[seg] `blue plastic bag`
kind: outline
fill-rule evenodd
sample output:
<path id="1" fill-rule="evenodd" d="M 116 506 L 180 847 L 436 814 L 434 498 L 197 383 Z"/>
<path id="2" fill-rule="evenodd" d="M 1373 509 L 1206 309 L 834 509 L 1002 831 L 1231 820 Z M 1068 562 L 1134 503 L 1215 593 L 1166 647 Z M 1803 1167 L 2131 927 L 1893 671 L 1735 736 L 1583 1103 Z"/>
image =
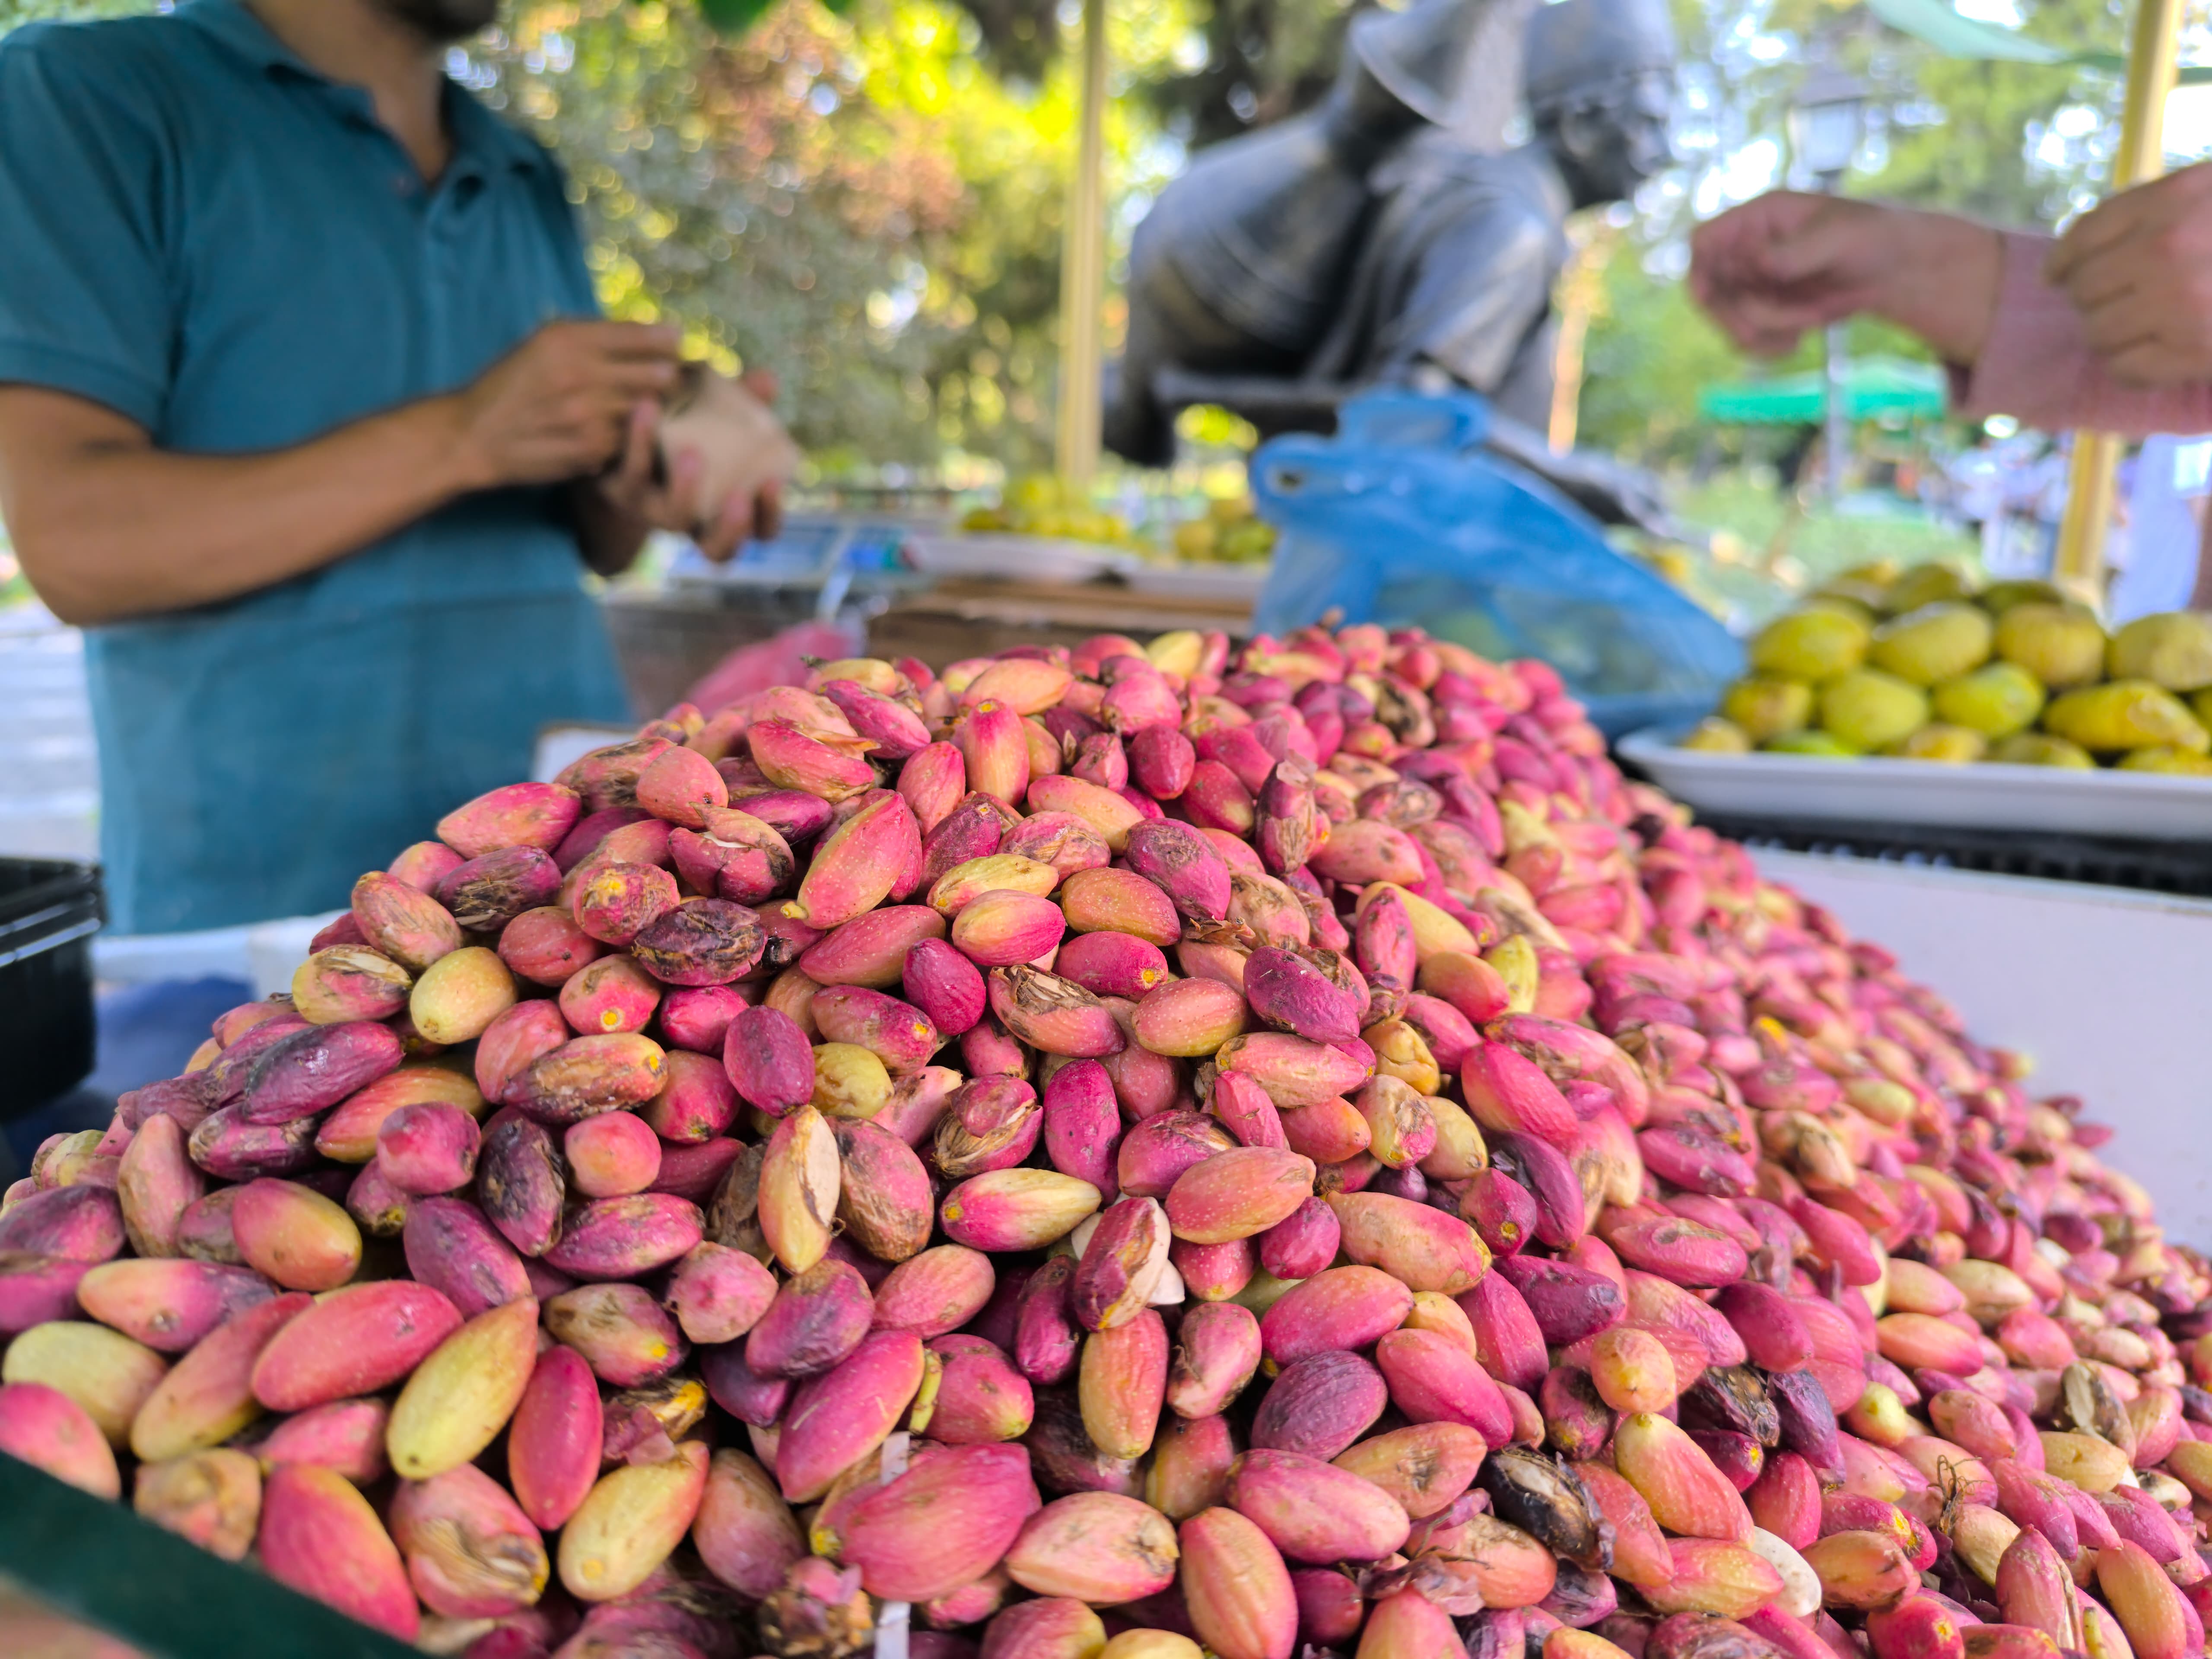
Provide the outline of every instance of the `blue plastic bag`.
<path id="1" fill-rule="evenodd" d="M 1488 425 L 1488 405 L 1477 396 L 1372 393 L 1345 405 L 1334 438 L 1296 434 L 1268 441 L 1254 456 L 1251 481 L 1260 514 L 1281 530 L 1270 577 L 1255 607 L 1255 629 L 1279 635 L 1339 609 L 1345 621 L 1419 627 L 1497 660 L 1533 656 L 1551 664 L 1609 738 L 1644 726 L 1692 721 L 1712 708 L 1724 684 L 1741 672 L 1742 648 L 1722 623 L 1656 575 L 1612 550 L 1593 519 L 1533 474 L 1477 447 Z"/>

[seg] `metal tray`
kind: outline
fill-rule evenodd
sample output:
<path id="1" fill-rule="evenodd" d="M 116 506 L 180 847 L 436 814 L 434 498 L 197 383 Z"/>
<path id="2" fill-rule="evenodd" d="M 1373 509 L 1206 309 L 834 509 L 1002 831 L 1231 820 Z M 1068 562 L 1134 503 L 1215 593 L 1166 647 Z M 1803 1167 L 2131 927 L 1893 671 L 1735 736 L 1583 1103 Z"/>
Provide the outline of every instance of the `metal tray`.
<path id="1" fill-rule="evenodd" d="M 2093 772 L 1994 763 L 1954 765 L 1878 757 L 1843 761 L 1778 754 L 1730 755 L 1688 750 L 1674 746 L 1686 728 L 1649 728 L 1620 739 L 1618 752 L 1667 792 L 1703 813 L 1750 817 L 1902 823 L 2170 841 L 2212 838 L 2212 778 L 2102 770 Z"/>

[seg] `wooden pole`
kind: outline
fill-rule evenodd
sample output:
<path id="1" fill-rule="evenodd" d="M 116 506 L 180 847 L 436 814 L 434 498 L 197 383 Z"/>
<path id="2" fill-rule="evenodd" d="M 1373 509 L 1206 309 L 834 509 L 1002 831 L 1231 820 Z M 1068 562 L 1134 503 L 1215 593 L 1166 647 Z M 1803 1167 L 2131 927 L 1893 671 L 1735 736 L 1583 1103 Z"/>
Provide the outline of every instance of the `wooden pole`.
<path id="1" fill-rule="evenodd" d="M 2120 142 L 2114 162 L 2112 183 L 2115 191 L 2155 179 L 2162 172 L 2164 116 L 2166 97 L 2174 87 L 2181 0 L 2138 0 L 2130 46 Z M 2112 434 L 2077 431 L 2069 469 L 2069 489 L 2054 562 L 2053 580 L 2074 597 L 2093 605 L 2102 602 L 2105 543 L 2115 505 L 2115 471 L 2123 441 Z"/>
<path id="2" fill-rule="evenodd" d="M 1584 374 L 1584 356 L 1589 329 L 1602 302 L 1605 270 L 1621 238 L 1618 230 L 1600 221 L 1587 227 L 1577 239 L 1559 290 L 1559 319 L 1554 359 L 1554 380 L 1547 438 L 1553 453 L 1563 454 L 1574 448 L 1578 424 L 1579 396 Z"/>
<path id="3" fill-rule="evenodd" d="M 1080 122 L 1076 173 L 1066 210 L 1060 289 L 1060 370 L 1056 428 L 1056 467 L 1072 500 L 1087 504 L 1097 471 L 1101 441 L 1102 402 L 1101 375 L 1105 201 L 1103 137 L 1107 58 L 1105 0 L 1084 0 Z"/>

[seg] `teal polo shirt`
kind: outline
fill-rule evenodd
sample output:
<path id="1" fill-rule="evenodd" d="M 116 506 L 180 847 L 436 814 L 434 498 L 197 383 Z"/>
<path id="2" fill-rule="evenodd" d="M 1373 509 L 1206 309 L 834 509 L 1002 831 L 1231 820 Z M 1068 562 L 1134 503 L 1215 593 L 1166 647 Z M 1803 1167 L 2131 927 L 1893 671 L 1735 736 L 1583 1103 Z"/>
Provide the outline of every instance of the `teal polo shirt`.
<path id="1" fill-rule="evenodd" d="M 550 155 L 450 82 L 444 91 L 453 159 L 427 185 L 358 88 L 332 82 L 303 65 L 238 0 L 187 0 L 167 16 L 22 27 L 0 40 L 0 380 L 74 393 L 124 413 L 173 453 L 220 454 L 290 447 L 380 410 L 465 386 L 545 321 L 597 310 L 562 176 Z M 130 933 L 204 928 L 343 907 L 358 874 L 381 866 L 459 800 L 527 775 L 536 732 L 554 720 L 622 720 L 627 708 L 603 622 L 584 590 L 578 547 L 551 489 L 472 495 L 323 569 L 229 602 L 87 630 L 87 664 L 100 757 L 103 854 L 112 926 Z"/>

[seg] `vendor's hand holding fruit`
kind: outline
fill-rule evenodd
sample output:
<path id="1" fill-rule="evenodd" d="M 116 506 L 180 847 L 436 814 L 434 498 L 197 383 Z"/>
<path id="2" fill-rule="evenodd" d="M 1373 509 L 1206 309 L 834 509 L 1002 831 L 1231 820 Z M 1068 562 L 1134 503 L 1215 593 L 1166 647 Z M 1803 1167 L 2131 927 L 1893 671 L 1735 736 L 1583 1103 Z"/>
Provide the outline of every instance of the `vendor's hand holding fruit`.
<path id="1" fill-rule="evenodd" d="M 2084 426 L 2131 434 L 2197 431 L 2212 425 L 2212 167 L 2198 166 L 2118 194 L 2081 218 L 2061 238 L 2002 231 L 1950 215 L 1793 191 L 1774 191 L 1717 216 L 1693 233 L 1691 293 L 1741 349 L 1765 357 L 1787 354 L 1808 331 L 1858 314 L 1875 315 L 1916 333 L 1954 368 L 1959 411 L 1970 416 L 2002 412 L 2046 430 Z"/>
<path id="2" fill-rule="evenodd" d="M 580 480 L 589 493 L 576 503 L 580 513 L 692 535 L 709 560 L 726 561 L 749 536 L 773 534 L 781 520 L 780 493 L 794 452 L 767 405 L 777 389 L 775 376 L 761 372 L 717 389 L 724 447 L 736 452 L 711 463 L 695 441 L 662 444 L 663 399 L 679 383 L 678 331 L 670 326 L 571 319 L 546 325 L 451 401 L 460 426 L 459 453 L 477 470 L 477 487 Z M 611 559 L 587 543 L 595 568 L 618 568 L 635 544 L 635 531 L 589 539 L 609 546 Z"/>

